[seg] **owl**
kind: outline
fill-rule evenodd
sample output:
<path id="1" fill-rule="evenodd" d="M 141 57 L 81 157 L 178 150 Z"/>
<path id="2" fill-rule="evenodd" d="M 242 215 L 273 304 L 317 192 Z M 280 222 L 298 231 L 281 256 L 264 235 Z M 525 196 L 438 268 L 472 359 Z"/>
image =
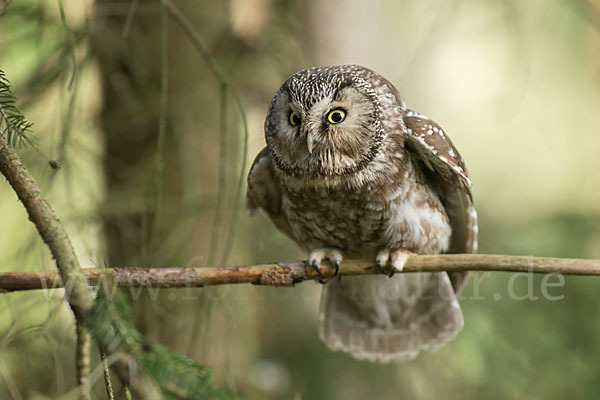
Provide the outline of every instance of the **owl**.
<path id="1" fill-rule="evenodd" d="M 248 176 L 247 205 L 250 210 L 263 209 L 275 226 L 308 252 L 308 262 L 321 276 L 320 263 L 326 258 L 338 268 L 343 258 L 372 258 L 382 274 L 331 279 L 322 286 L 319 336 L 330 349 L 344 351 L 357 358 L 377 362 L 403 361 L 415 358 L 422 349 L 434 349 L 450 340 L 462 329 L 464 322 L 457 296 L 465 282 L 466 273 L 392 273 L 402 269 L 408 257 L 414 254 L 475 253 L 477 245 L 477 218 L 470 189 L 471 182 L 465 165 L 457 150 L 441 127 L 429 118 L 408 108 L 396 88 L 387 80 L 372 70 L 355 65 L 308 68 L 296 73 L 283 83 L 271 102 L 265 122 L 266 147 L 256 156 Z"/>

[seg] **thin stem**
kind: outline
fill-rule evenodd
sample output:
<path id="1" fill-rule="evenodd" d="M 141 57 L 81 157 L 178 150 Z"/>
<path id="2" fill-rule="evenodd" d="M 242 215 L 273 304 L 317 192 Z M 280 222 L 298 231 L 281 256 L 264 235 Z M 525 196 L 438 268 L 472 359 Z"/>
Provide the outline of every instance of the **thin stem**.
<path id="1" fill-rule="evenodd" d="M 133 0 L 130 4 L 126 20 L 124 26 L 122 34 L 123 38 L 128 38 L 136 11 L 138 4 L 139 0 Z"/>
<path id="2" fill-rule="evenodd" d="M 161 187 L 162 177 L 164 169 L 164 146 L 167 128 L 169 75 L 168 48 L 168 13 L 164 6 L 161 10 L 161 18 L 160 75 L 160 103 L 158 125 L 157 145 L 155 157 L 153 187 L 154 213 L 154 220 L 152 226 L 152 234 L 160 228 L 161 224 L 162 189 Z"/>
<path id="3" fill-rule="evenodd" d="M 222 84 L 220 87 L 220 103 L 219 142 L 220 146 L 219 153 L 218 184 L 218 191 L 216 203 L 215 217 L 212 228 L 211 239 L 209 248 L 208 265 L 214 265 L 216 261 L 222 230 L 223 218 L 225 210 L 226 186 L 227 150 L 227 130 L 226 126 L 227 110 L 227 104 L 226 87 Z"/>
<path id="4" fill-rule="evenodd" d="M 90 385 L 89 381 L 90 377 L 91 351 L 91 337 L 87 325 L 84 321 L 76 320 L 77 330 L 77 345 L 76 356 L 77 380 L 80 390 L 80 399 L 85 400 L 91 400 Z"/>
<path id="5" fill-rule="evenodd" d="M 243 152 L 237 186 L 237 190 L 230 225 L 229 233 L 224 248 L 224 260 L 226 260 L 230 252 L 235 234 L 240 207 L 240 201 L 242 196 L 246 173 L 246 167 L 248 160 L 248 154 L 249 132 L 247 118 L 239 92 L 230 84 L 225 75 L 207 50 L 191 22 L 185 16 L 170 0 L 160 0 L 161 4 L 168 10 L 170 14 L 187 35 L 199 54 L 207 64 L 213 75 L 224 87 L 231 95 L 234 101 L 236 107 L 241 116 L 244 135 L 243 144 Z"/>
<path id="6" fill-rule="evenodd" d="M 60 139 L 58 147 L 58 154 L 57 159 L 61 165 L 62 164 L 66 163 L 67 152 L 67 148 L 71 140 L 71 133 L 75 112 L 78 91 L 79 75 L 73 75 L 70 79 L 69 85 L 67 89 L 70 95 L 68 100 L 66 112 L 63 121 L 63 123 L 60 134 Z"/>
<path id="7" fill-rule="evenodd" d="M 58 4 L 61 22 L 64 30 L 67 37 L 69 46 L 71 61 L 73 65 L 73 69 L 71 77 L 68 85 L 69 89 L 71 88 L 78 71 L 78 66 L 75 54 L 75 40 L 74 35 L 72 31 L 69 27 L 67 22 L 62 0 L 57 0 Z"/>
<path id="8" fill-rule="evenodd" d="M 208 265 L 214 265 L 216 261 L 219 247 L 223 230 L 223 221 L 226 208 L 226 195 L 227 181 L 226 177 L 227 161 L 227 148 L 228 144 L 227 135 L 227 92 L 225 83 L 221 82 L 219 93 L 220 102 L 219 107 L 220 112 L 219 125 L 219 156 L 218 179 L 218 188 L 214 220 L 212 226 L 211 238 L 209 246 L 208 259 Z M 205 299 L 201 299 L 200 309 L 204 310 L 204 312 L 195 314 L 190 337 L 187 348 L 187 354 L 194 354 L 194 350 L 197 344 L 201 326 L 201 321 L 206 320 L 207 314 L 210 314 L 210 304 L 205 304 Z M 227 253 L 223 253 L 220 262 L 224 261 Z"/>
<path id="9" fill-rule="evenodd" d="M 226 262 L 229 256 L 235 235 L 240 207 L 240 201 L 242 196 L 246 174 L 246 168 L 248 155 L 249 132 L 248 127 L 247 118 L 242 106 L 241 100 L 236 91 L 233 95 L 234 100 L 241 114 L 244 134 L 242 159 L 240 169 L 233 212 L 229 234 L 226 241 L 224 253 L 224 262 Z"/>
<path id="10" fill-rule="evenodd" d="M 115 400 L 114 391 L 111 380 L 110 373 L 109 365 L 107 360 L 106 353 L 101 351 L 100 354 L 103 370 L 103 374 L 107 396 L 109 400 Z"/>

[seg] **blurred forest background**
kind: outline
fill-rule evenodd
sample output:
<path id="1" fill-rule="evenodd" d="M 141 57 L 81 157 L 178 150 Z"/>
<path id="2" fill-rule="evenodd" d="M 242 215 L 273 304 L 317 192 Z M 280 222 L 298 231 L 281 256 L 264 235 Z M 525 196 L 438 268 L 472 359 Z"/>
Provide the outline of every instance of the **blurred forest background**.
<path id="1" fill-rule="evenodd" d="M 600 259 L 600 1 L 353 0 L 173 0 L 208 51 L 204 55 L 177 21 L 169 17 L 158 1 L 0 0 L 0 66 L 10 80 L 20 108 L 31 122 L 41 154 L 30 147 L 18 149 L 72 237 L 83 266 L 200 266 L 300 260 L 306 257 L 262 215 L 251 218 L 244 211 L 240 173 L 264 145 L 262 125 L 270 99 L 288 75 L 311 65 L 358 63 L 378 71 L 395 84 L 410 106 L 441 124 L 467 161 L 474 183 L 474 195 L 480 215 L 480 252 Z M 477 293 L 473 280 L 461 296 L 467 326 L 452 344 L 405 364 L 375 365 L 328 351 L 317 337 L 318 284 L 306 283 L 293 288 L 269 288 L 247 285 L 129 294 L 136 326 L 153 343 L 159 343 L 212 367 L 218 385 L 246 399 L 562 399 L 597 399 L 600 394 L 600 286 L 596 278 L 566 277 L 564 287 L 550 288 L 551 295 L 565 295 L 561 301 L 547 301 L 540 295 L 541 276 L 532 280 L 537 301 L 511 299 L 507 290 L 510 274 L 494 273 L 484 277 Z M 73 318 L 59 291 L 48 298 L 41 291 L 0 295 L 0 399 L 58 399 L 75 386 Z M 37 271 L 54 268 L 53 261 L 8 184 L 0 184 L 0 271 Z M 235 99 L 242 103 L 249 133 L 246 157 L 244 120 Z M 96 398 L 106 398 L 101 380 L 94 385 Z M 515 292 L 526 293 L 527 283 L 521 279 Z M 52 169 L 47 161 L 56 159 L 61 169 Z"/>

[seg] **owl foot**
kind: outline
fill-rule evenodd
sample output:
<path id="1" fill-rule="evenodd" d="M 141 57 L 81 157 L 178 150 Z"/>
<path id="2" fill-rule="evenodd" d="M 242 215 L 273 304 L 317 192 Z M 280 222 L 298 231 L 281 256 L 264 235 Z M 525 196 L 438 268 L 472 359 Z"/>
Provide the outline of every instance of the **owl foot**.
<path id="1" fill-rule="evenodd" d="M 416 255 L 416 254 L 407 250 L 402 249 L 398 249 L 394 250 L 386 248 L 382 250 L 377 254 L 376 259 L 377 266 L 380 271 L 391 278 L 395 273 L 397 271 L 402 271 L 403 267 L 410 256 Z M 389 263 L 391 267 L 391 272 L 388 274 L 383 268 Z"/>
<path id="2" fill-rule="evenodd" d="M 324 278 L 321 271 L 319 267 L 322 260 L 327 259 L 334 264 L 335 268 L 334 277 L 338 274 L 339 270 L 339 266 L 343 258 L 342 254 L 339 250 L 332 248 L 324 248 L 322 249 L 316 249 L 311 251 L 309 255 L 308 264 L 312 266 L 320 277 L 319 282 L 323 284 L 327 282 Z"/>

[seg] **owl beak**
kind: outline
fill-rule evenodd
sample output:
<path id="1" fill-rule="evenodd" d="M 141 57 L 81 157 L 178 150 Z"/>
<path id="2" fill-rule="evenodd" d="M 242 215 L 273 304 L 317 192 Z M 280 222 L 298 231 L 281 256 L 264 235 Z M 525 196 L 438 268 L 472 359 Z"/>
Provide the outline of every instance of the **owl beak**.
<path id="1" fill-rule="evenodd" d="M 307 134 L 306 139 L 307 143 L 307 147 L 309 154 L 312 154 L 314 141 L 314 137 L 311 131 L 308 131 Z"/>

